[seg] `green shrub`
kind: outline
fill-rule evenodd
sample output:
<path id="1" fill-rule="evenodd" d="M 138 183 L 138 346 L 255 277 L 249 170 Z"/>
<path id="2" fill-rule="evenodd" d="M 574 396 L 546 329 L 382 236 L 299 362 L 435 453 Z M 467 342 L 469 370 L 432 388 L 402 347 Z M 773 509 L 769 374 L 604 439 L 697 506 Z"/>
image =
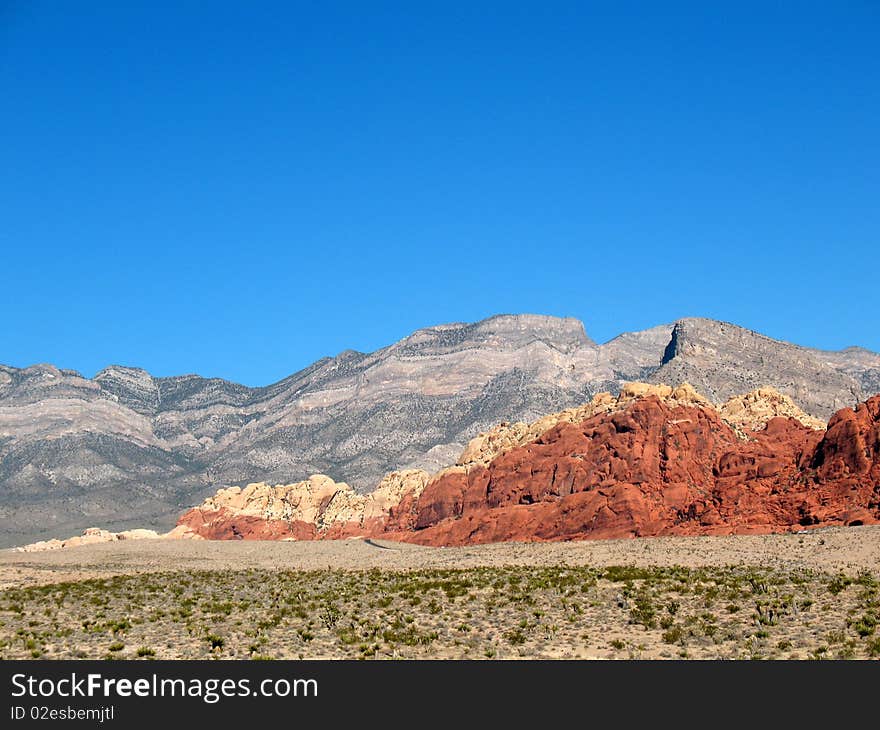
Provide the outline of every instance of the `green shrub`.
<path id="1" fill-rule="evenodd" d="M 511 629 L 504 633 L 504 638 L 512 645 L 520 645 L 525 644 L 527 639 L 521 629 Z"/>
<path id="2" fill-rule="evenodd" d="M 672 644 L 679 643 L 682 639 L 684 635 L 683 628 L 679 625 L 673 625 L 663 632 L 662 637 L 663 643 Z"/>

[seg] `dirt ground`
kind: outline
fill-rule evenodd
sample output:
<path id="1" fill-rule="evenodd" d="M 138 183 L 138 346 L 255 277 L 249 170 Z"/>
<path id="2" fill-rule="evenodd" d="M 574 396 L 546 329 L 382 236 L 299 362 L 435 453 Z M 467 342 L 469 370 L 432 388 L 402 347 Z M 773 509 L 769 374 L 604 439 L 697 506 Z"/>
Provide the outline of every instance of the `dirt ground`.
<path id="1" fill-rule="evenodd" d="M 126 541 L 39 553 L 0 552 L 0 658 L 363 658 L 871 658 L 880 655 L 878 580 L 880 576 L 880 526 L 815 530 L 802 534 L 489 545 L 460 548 L 432 548 L 373 541 L 297 542 Z"/>

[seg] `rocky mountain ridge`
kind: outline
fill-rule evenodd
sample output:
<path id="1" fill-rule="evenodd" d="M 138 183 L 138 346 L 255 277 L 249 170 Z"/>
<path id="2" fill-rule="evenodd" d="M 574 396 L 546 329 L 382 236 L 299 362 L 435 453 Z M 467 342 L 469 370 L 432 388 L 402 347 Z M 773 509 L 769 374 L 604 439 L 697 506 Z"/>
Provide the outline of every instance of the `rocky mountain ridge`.
<path id="1" fill-rule="evenodd" d="M 160 379 L 134 367 L 110 366 L 91 378 L 46 364 L 22 368 L 0 366 L 0 546 L 68 534 L 97 523 L 115 530 L 145 526 L 166 530 L 181 511 L 222 487 L 258 481 L 289 484 L 321 472 L 352 485 L 354 492 L 367 492 L 388 472 L 418 468 L 430 472 L 455 461 L 471 438 L 503 421 L 527 422 L 587 402 L 602 390 L 617 393 L 624 381 L 693 382 L 716 403 L 738 392 L 769 385 L 792 397 L 811 416 L 823 419 L 843 405 L 854 405 L 880 382 L 880 356 L 858 348 L 826 353 L 772 340 L 725 323 L 692 319 L 620 336 L 602 345 L 591 341 L 579 320 L 530 315 L 503 315 L 472 324 L 452 324 L 426 328 L 372 354 L 348 351 L 323 359 L 277 383 L 258 388 L 192 375 Z"/>

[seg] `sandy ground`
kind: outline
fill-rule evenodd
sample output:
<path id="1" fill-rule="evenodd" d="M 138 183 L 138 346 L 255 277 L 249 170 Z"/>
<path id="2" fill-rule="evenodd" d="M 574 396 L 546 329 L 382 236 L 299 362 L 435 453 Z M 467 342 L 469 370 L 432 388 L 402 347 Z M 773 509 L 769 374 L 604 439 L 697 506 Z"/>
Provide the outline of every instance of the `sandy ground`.
<path id="1" fill-rule="evenodd" d="M 880 571 L 880 525 L 843 528 L 826 528 L 795 534 L 706 537 L 669 537 L 622 540 L 545 543 L 507 543 L 456 548 L 428 548 L 409 544 L 355 539 L 340 541 L 296 542 L 144 540 L 101 544 L 37 553 L 22 553 L 0 550 L 0 588 L 34 585 L 96 577 L 176 570 L 315 570 L 328 569 L 356 570 L 378 568 L 385 570 L 563 565 L 600 567 L 614 565 L 707 567 L 747 565 L 786 569 L 805 568 L 819 571 L 855 573 L 862 569 Z"/>

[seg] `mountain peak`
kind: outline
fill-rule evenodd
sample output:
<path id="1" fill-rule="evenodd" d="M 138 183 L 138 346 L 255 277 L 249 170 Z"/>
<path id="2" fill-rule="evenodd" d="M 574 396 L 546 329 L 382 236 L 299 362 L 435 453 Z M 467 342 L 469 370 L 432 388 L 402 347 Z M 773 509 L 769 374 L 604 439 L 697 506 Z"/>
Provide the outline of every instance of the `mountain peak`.
<path id="1" fill-rule="evenodd" d="M 775 339 L 731 323 L 701 318 L 684 318 L 676 322 L 661 359 L 661 367 L 650 378 L 652 382 L 689 382 L 717 402 L 745 392 L 772 385 L 810 410 L 811 414 L 825 418 L 842 407 L 852 405 L 860 399 L 863 387 L 857 377 L 846 371 L 846 365 L 854 362 L 835 363 L 831 358 L 834 354 L 808 348 Z"/>
<path id="2" fill-rule="evenodd" d="M 144 369 L 138 367 L 110 364 L 98 372 L 93 379 L 99 381 L 114 378 L 123 377 L 142 381 L 147 379 L 152 380 L 152 376 Z"/>
<path id="3" fill-rule="evenodd" d="M 560 351 L 567 352 L 584 347 L 596 347 L 595 343 L 587 336 L 581 321 L 575 318 L 564 318 L 545 315 L 523 314 L 499 314 L 474 323 L 448 323 L 421 329 L 390 347 L 397 352 L 419 352 L 423 354 L 458 351 L 481 347 L 494 350 L 514 351 L 535 342 L 542 342 Z"/>
<path id="4" fill-rule="evenodd" d="M 154 378 L 145 370 L 140 368 L 116 365 L 109 365 L 96 374 L 93 380 L 100 385 L 101 389 L 115 397 L 119 402 L 140 413 L 152 413 L 158 408 L 160 401 L 159 389 Z"/>
<path id="5" fill-rule="evenodd" d="M 472 327 L 481 332 L 491 332 L 513 337 L 538 339 L 550 344 L 559 343 L 569 345 L 594 346 L 595 342 L 587 335 L 583 323 L 577 318 L 523 313 L 525 314 L 498 314 L 475 323 Z"/>

